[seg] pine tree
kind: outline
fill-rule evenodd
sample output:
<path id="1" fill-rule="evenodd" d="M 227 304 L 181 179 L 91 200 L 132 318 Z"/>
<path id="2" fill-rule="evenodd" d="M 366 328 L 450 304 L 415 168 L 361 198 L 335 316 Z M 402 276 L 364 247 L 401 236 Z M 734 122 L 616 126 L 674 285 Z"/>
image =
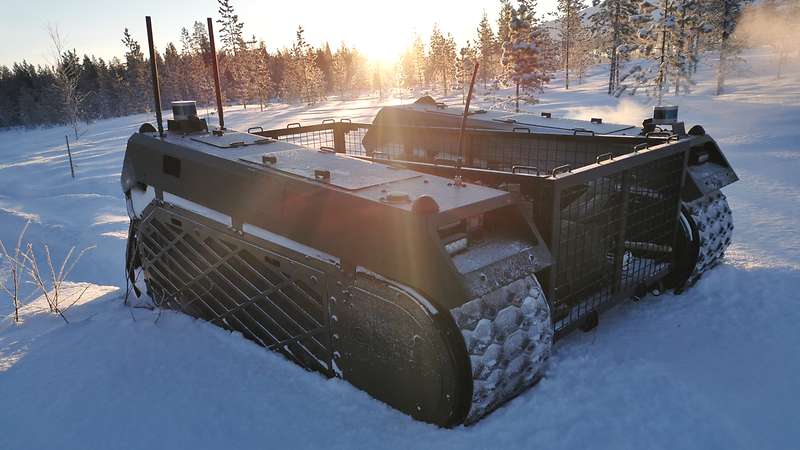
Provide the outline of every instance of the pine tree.
<path id="1" fill-rule="evenodd" d="M 515 109 L 519 113 L 519 101 L 535 102 L 534 94 L 542 91 L 545 83 L 549 82 L 551 75 L 543 52 L 544 32 L 535 22 L 534 13 L 526 3 L 521 3 L 517 9 L 513 9 L 509 20 L 510 40 L 503 43 L 503 50 L 502 63 L 504 67 L 506 80 L 516 86 Z"/>
<path id="2" fill-rule="evenodd" d="M 462 93 L 462 103 L 466 103 L 466 96 L 468 93 L 469 85 L 471 81 L 471 77 L 475 67 L 475 63 L 478 59 L 478 53 L 468 40 L 466 45 L 460 49 L 458 58 L 457 59 L 456 71 L 457 87 Z"/>
<path id="3" fill-rule="evenodd" d="M 691 88 L 695 84 L 692 79 L 694 62 L 693 58 L 697 57 L 692 52 L 690 48 L 690 37 L 694 28 L 696 28 L 699 21 L 699 16 L 698 3 L 694 0 L 676 0 L 675 7 L 675 13 L 676 21 L 675 28 L 671 34 L 672 38 L 670 55 L 671 61 L 670 66 L 670 74 L 675 87 L 675 95 L 679 95 L 682 88 L 685 93 L 689 93 Z"/>
<path id="4" fill-rule="evenodd" d="M 489 80 L 494 78 L 499 57 L 499 49 L 497 40 L 489 22 L 485 9 L 477 29 L 476 48 L 479 65 L 479 71 L 478 75 L 483 84 L 484 88 L 486 88 Z"/>
<path id="5" fill-rule="evenodd" d="M 164 69 L 159 68 L 159 73 L 161 78 L 162 94 L 162 98 L 169 102 L 179 100 L 183 100 L 184 74 L 182 71 L 182 63 L 180 55 L 174 44 L 170 42 L 167 46 L 164 53 Z"/>
<path id="6" fill-rule="evenodd" d="M 451 34 L 444 36 L 439 29 L 438 25 L 435 24 L 432 31 L 429 45 L 430 51 L 428 58 L 428 64 L 433 80 L 440 79 L 442 84 L 443 95 L 448 95 L 448 86 L 452 86 L 452 81 L 455 77 L 456 54 L 455 47 L 455 42 Z"/>
<path id="7" fill-rule="evenodd" d="M 609 72 L 608 95 L 613 94 L 618 89 L 620 76 L 624 63 L 629 59 L 631 53 L 636 47 L 636 33 L 638 28 L 633 19 L 638 10 L 638 0 L 605 0 L 597 5 L 597 11 L 590 18 L 592 26 L 592 37 L 604 51 L 609 60 Z"/>
<path id="8" fill-rule="evenodd" d="M 420 37 L 417 35 L 411 45 L 403 53 L 400 58 L 399 71 L 401 86 L 407 89 L 415 89 L 421 87 L 424 82 L 424 66 L 425 62 L 424 53 L 424 45 Z"/>
<path id="9" fill-rule="evenodd" d="M 677 0 L 659 0 L 657 6 L 645 0 L 639 6 L 639 14 L 633 17 L 634 23 L 639 24 L 638 37 L 638 51 L 644 61 L 631 68 L 629 72 L 620 79 L 620 86 L 617 91 L 617 96 L 630 88 L 631 96 L 641 89 L 645 89 L 649 95 L 656 97 L 660 105 L 667 86 L 669 74 L 677 60 L 674 56 L 674 50 L 673 45 L 677 19 L 675 14 Z M 630 86 L 623 86 L 622 82 L 630 82 Z"/>
<path id="10" fill-rule="evenodd" d="M 289 66 L 285 75 L 283 89 L 286 95 L 291 99 L 304 101 L 309 104 L 314 102 L 321 98 L 324 94 L 324 77 L 316 62 L 316 53 L 312 47 L 306 42 L 303 35 L 304 29 L 299 25 L 296 35 L 296 39 L 291 50 Z"/>
<path id="11" fill-rule="evenodd" d="M 239 21 L 239 17 L 235 12 L 230 0 L 218 0 L 219 5 L 218 12 L 222 18 L 216 21 L 221 25 L 219 32 L 223 51 L 228 51 L 233 53 L 237 52 L 245 47 L 243 36 L 243 23 Z"/>
<path id="12" fill-rule="evenodd" d="M 146 86 L 147 84 L 147 66 L 140 45 L 130 34 L 129 30 L 125 27 L 122 42 L 127 50 L 125 54 L 125 66 L 124 79 L 127 89 L 126 104 L 135 112 L 140 112 L 149 110 L 149 105 Z"/>
<path id="13" fill-rule="evenodd" d="M 501 6 L 499 13 L 497 25 L 498 25 L 497 41 L 499 46 L 502 46 L 506 43 L 511 41 L 511 30 L 509 26 L 513 12 L 513 8 L 509 2 L 509 0 L 500 0 Z"/>
<path id="14" fill-rule="evenodd" d="M 557 7 L 559 15 L 558 19 L 561 42 L 561 47 L 562 63 L 565 75 L 565 89 L 569 89 L 571 63 L 570 58 L 574 56 L 575 51 L 579 37 L 583 27 L 582 23 L 583 17 L 582 11 L 585 6 L 583 0 L 557 0 Z"/>
<path id="15" fill-rule="evenodd" d="M 193 25 L 191 37 L 191 52 L 187 55 L 183 55 L 187 60 L 190 75 L 193 97 L 197 99 L 201 99 L 204 104 L 212 104 L 214 93 L 212 73 L 212 58 L 208 31 L 205 24 L 199 21 L 195 21 Z M 225 92 L 223 89 L 222 94 L 224 100 Z"/>

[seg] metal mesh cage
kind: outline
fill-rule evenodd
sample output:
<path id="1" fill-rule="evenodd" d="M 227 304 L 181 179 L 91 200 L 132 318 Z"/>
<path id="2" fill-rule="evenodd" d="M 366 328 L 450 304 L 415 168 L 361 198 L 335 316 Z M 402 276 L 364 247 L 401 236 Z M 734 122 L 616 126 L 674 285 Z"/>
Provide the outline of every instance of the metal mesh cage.
<path id="1" fill-rule="evenodd" d="M 673 259 L 673 246 L 677 224 L 684 155 L 679 153 L 638 166 L 623 168 L 616 172 L 573 185 L 560 191 L 558 219 L 558 232 L 552 247 L 556 256 L 555 271 L 555 299 L 561 309 L 556 326 L 556 331 L 579 321 L 588 314 L 601 309 L 614 301 L 635 294 L 669 272 Z"/>
<path id="2" fill-rule="evenodd" d="M 328 307 L 323 273 L 230 235 L 221 235 L 202 224 L 177 215 L 161 207 L 150 207 L 139 228 L 137 236 L 138 246 L 152 296 L 159 306 L 175 309 L 230 330 L 235 330 L 266 347 L 280 352 L 304 368 L 330 373 L 330 358 L 327 316 Z"/>
<path id="3" fill-rule="evenodd" d="M 370 129 L 370 125 L 341 122 L 266 132 L 293 136 L 290 141 L 313 148 L 332 143 L 337 152 L 386 160 L 431 164 L 445 176 L 453 175 L 444 168 L 459 165 L 466 168 L 485 169 L 495 172 L 464 175 L 470 180 L 497 187 L 508 186 L 508 177 L 496 177 L 497 172 L 525 176 L 518 182 L 534 184 L 526 198 L 531 205 L 530 216 L 541 232 L 554 256 L 555 264 L 543 275 L 547 297 L 553 308 L 556 332 L 561 334 L 578 324 L 590 313 L 609 307 L 617 301 L 635 294 L 666 276 L 671 268 L 686 154 L 678 141 L 631 136 L 557 135 L 533 134 L 524 129 L 509 131 L 469 129 L 464 133 L 462 152 L 458 151 L 458 129 L 426 127 L 382 127 Z M 636 150 L 642 145 L 664 145 L 655 155 L 641 159 Z"/>

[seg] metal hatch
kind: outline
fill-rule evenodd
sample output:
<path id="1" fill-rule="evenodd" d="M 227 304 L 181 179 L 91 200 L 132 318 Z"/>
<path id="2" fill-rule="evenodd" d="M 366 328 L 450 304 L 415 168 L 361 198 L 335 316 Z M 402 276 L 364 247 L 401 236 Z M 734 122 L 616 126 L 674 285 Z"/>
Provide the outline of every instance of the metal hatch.
<path id="1" fill-rule="evenodd" d="M 378 185 L 421 177 L 420 173 L 354 158 L 343 155 L 325 151 L 317 151 L 306 149 L 293 149 L 241 158 L 242 160 L 313 180 L 324 182 L 340 188 L 353 191 L 367 188 Z"/>
<path id="2" fill-rule="evenodd" d="M 217 147 L 218 148 L 234 148 L 257 144 L 265 144 L 273 141 L 272 139 L 252 134 L 234 131 L 227 131 L 221 135 L 215 135 L 210 133 L 199 136 L 195 136 L 191 138 L 192 140 Z"/>
<path id="3" fill-rule="evenodd" d="M 629 125 L 608 123 L 599 124 L 587 121 L 559 118 L 548 118 L 530 114 L 512 114 L 494 119 L 499 122 L 511 123 L 523 126 L 538 127 L 553 130 L 558 130 L 572 134 L 577 130 L 580 131 L 592 132 L 596 134 L 614 134 L 630 130 L 634 131 L 637 127 Z M 539 130 L 533 129 L 534 133 Z"/>

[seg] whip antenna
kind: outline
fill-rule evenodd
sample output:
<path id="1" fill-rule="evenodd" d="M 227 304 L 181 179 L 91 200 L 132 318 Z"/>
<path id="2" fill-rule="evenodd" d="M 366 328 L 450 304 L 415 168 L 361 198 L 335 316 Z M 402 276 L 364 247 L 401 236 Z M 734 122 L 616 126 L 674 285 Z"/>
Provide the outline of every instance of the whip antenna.
<path id="1" fill-rule="evenodd" d="M 461 120 L 460 129 L 458 136 L 458 149 L 459 159 L 457 169 L 458 176 L 460 176 L 460 171 L 463 160 L 463 135 L 464 135 L 467 117 L 469 113 L 469 109 L 470 105 L 477 73 L 480 64 L 476 61 L 474 67 L 469 88 L 464 110 Z"/>
<path id="2" fill-rule="evenodd" d="M 157 122 L 157 127 L 160 137 L 163 137 L 162 113 L 161 108 L 160 86 L 153 35 L 150 15 L 146 17 L 146 25 L 149 49 L 151 72 L 154 94 L 155 110 Z"/>
<path id="3" fill-rule="evenodd" d="M 213 20 L 209 17 L 207 21 L 209 36 L 210 48 L 212 60 L 212 65 L 215 87 L 215 91 L 219 123 L 219 130 L 225 130 L 224 121 L 223 110 L 218 63 L 213 30 Z"/>

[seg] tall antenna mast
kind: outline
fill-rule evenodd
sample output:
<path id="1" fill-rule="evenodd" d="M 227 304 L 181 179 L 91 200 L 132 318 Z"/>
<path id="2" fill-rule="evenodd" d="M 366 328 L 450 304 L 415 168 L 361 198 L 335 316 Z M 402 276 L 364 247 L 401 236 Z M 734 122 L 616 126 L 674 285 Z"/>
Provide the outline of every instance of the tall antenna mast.
<path id="1" fill-rule="evenodd" d="M 225 130 L 224 121 L 223 110 L 218 63 L 213 30 L 213 20 L 209 17 L 207 21 L 209 36 L 210 48 L 212 59 L 212 65 L 214 78 L 216 99 L 219 122 L 219 130 Z"/>
<path id="2" fill-rule="evenodd" d="M 463 137 L 465 130 L 466 122 L 468 115 L 476 77 L 478 71 L 479 63 L 475 60 L 473 71 L 463 114 L 461 119 L 459 135 L 458 136 L 458 148 L 457 146 L 459 157 L 458 169 L 460 173 L 461 164 L 463 163 Z"/>
<path id="3" fill-rule="evenodd" d="M 163 137 L 162 111 L 161 106 L 160 87 L 154 42 L 150 15 L 146 17 L 146 25 L 148 40 L 152 82 L 154 93 L 155 108 L 157 123 L 157 127 L 160 137 Z"/>

